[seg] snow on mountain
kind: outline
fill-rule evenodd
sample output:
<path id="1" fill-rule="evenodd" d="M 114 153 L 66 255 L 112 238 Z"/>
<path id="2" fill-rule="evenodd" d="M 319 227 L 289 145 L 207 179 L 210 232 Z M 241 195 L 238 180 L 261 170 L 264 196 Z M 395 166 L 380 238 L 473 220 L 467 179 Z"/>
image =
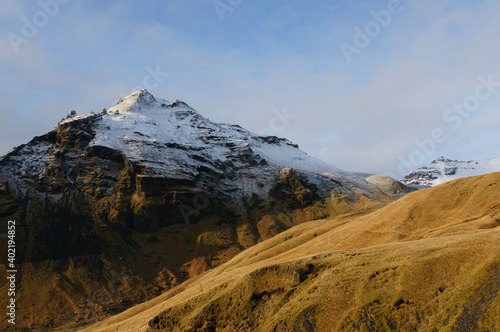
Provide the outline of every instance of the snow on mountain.
<path id="1" fill-rule="evenodd" d="M 408 185 L 427 186 L 434 186 L 453 180 L 461 178 L 486 174 L 500 171 L 500 158 L 494 159 L 487 162 L 471 161 L 461 161 L 448 159 L 444 157 L 440 157 L 430 163 L 430 165 L 422 167 L 405 177 L 401 182 L 402 182 Z"/>
<path id="2" fill-rule="evenodd" d="M 244 129 L 237 125 L 213 123 L 183 102 L 179 101 L 172 103 L 162 99 L 157 99 L 145 90 L 139 90 L 122 99 L 117 105 L 109 109 L 99 125 L 96 138 L 89 144 L 93 146 L 105 146 L 122 151 L 133 160 L 140 161 L 149 165 L 152 172 L 163 173 L 169 173 L 176 170 L 181 163 L 184 170 L 193 169 L 191 157 L 197 151 L 203 151 L 210 150 L 210 154 L 203 156 L 210 163 L 222 163 L 227 162 L 231 151 L 235 149 L 240 150 L 251 149 L 268 163 L 300 170 L 318 173 L 324 172 L 339 173 L 343 171 L 308 155 L 299 149 L 298 146 L 285 139 L 272 137 L 260 137 Z M 178 149 L 176 155 L 172 155 L 170 147 L 179 145 L 186 149 Z M 192 174 L 196 175 L 197 171 L 191 170 Z"/>

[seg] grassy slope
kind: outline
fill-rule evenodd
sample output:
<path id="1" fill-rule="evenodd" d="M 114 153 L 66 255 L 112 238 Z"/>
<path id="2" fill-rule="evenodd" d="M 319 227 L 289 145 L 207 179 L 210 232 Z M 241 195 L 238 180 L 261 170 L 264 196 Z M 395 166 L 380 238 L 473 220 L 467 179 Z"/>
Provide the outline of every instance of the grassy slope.
<path id="1" fill-rule="evenodd" d="M 476 330 L 491 331 L 500 329 L 500 226 L 500 172 L 489 175 L 458 180 L 438 187 L 419 191 L 376 211 L 348 215 L 302 224 L 246 250 L 225 264 L 194 278 L 154 299 L 90 327 L 87 331 L 147 331 L 149 321 L 151 326 L 168 331 L 261 331 L 329 331 L 333 330 L 360 331 L 382 330 L 419 331 L 451 331 Z"/>

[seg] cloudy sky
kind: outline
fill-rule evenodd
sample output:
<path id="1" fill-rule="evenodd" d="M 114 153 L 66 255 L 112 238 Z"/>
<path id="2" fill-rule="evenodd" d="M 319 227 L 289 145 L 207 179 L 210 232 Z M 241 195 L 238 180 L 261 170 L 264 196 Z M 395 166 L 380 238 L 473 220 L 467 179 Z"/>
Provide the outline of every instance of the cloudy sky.
<path id="1" fill-rule="evenodd" d="M 58 121 L 73 109 L 82 114 L 112 106 L 121 97 L 138 88 L 146 88 L 156 96 L 169 100 L 182 99 L 212 121 L 237 123 L 251 131 L 285 137 L 296 143 L 309 154 L 346 170 L 387 174 L 397 177 L 442 155 L 461 160 L 487 160 L 500 156 L 500 38 L 499 2 L 492 0 L 477 1 L 425 0 L 354 1 L 242 0 L 152 1 L 43 0 L 37 1 L 3 0 L 0 9 L 0 154 L 54 128 Z"/>

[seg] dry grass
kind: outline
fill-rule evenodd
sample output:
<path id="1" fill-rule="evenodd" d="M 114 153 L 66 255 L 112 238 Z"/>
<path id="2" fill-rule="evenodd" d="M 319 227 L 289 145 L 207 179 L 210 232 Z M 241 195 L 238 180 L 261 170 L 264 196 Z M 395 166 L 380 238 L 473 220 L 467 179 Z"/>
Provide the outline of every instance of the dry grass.
<path id="1" fill-rule="evenodd" d="M 387 330 L 408 331 L 500 331 L 500 198 L 500 172 L 488 175 L 458 180 L 438 187 L 419 191 L 376 211 L 365 211 L 301 224 L 268 240 L 251 247 L 224 264 L 193 278 L 160 296 L 83 330 L 88 331 L 288 331 L 330 331 L 334 330 L 357 331 L 383 331 Z"/>

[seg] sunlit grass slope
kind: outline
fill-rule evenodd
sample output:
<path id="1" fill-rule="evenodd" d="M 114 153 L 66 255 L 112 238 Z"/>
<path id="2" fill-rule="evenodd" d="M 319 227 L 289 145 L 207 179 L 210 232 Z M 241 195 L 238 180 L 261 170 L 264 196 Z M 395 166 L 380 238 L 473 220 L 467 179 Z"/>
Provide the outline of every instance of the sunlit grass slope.
<path id="1" fill-rule="evenodd" d="M 418 191 L 380 209 L 344 215 L 328 220 L 321 220 L 304 223 L 244 251 L 225 264 L 196 277 L 152 300 L 85 329 L 91 331 L 387 331 L 500 331 L 500 172 L 488 175 L 458 180 L 434 188 Z"/>

